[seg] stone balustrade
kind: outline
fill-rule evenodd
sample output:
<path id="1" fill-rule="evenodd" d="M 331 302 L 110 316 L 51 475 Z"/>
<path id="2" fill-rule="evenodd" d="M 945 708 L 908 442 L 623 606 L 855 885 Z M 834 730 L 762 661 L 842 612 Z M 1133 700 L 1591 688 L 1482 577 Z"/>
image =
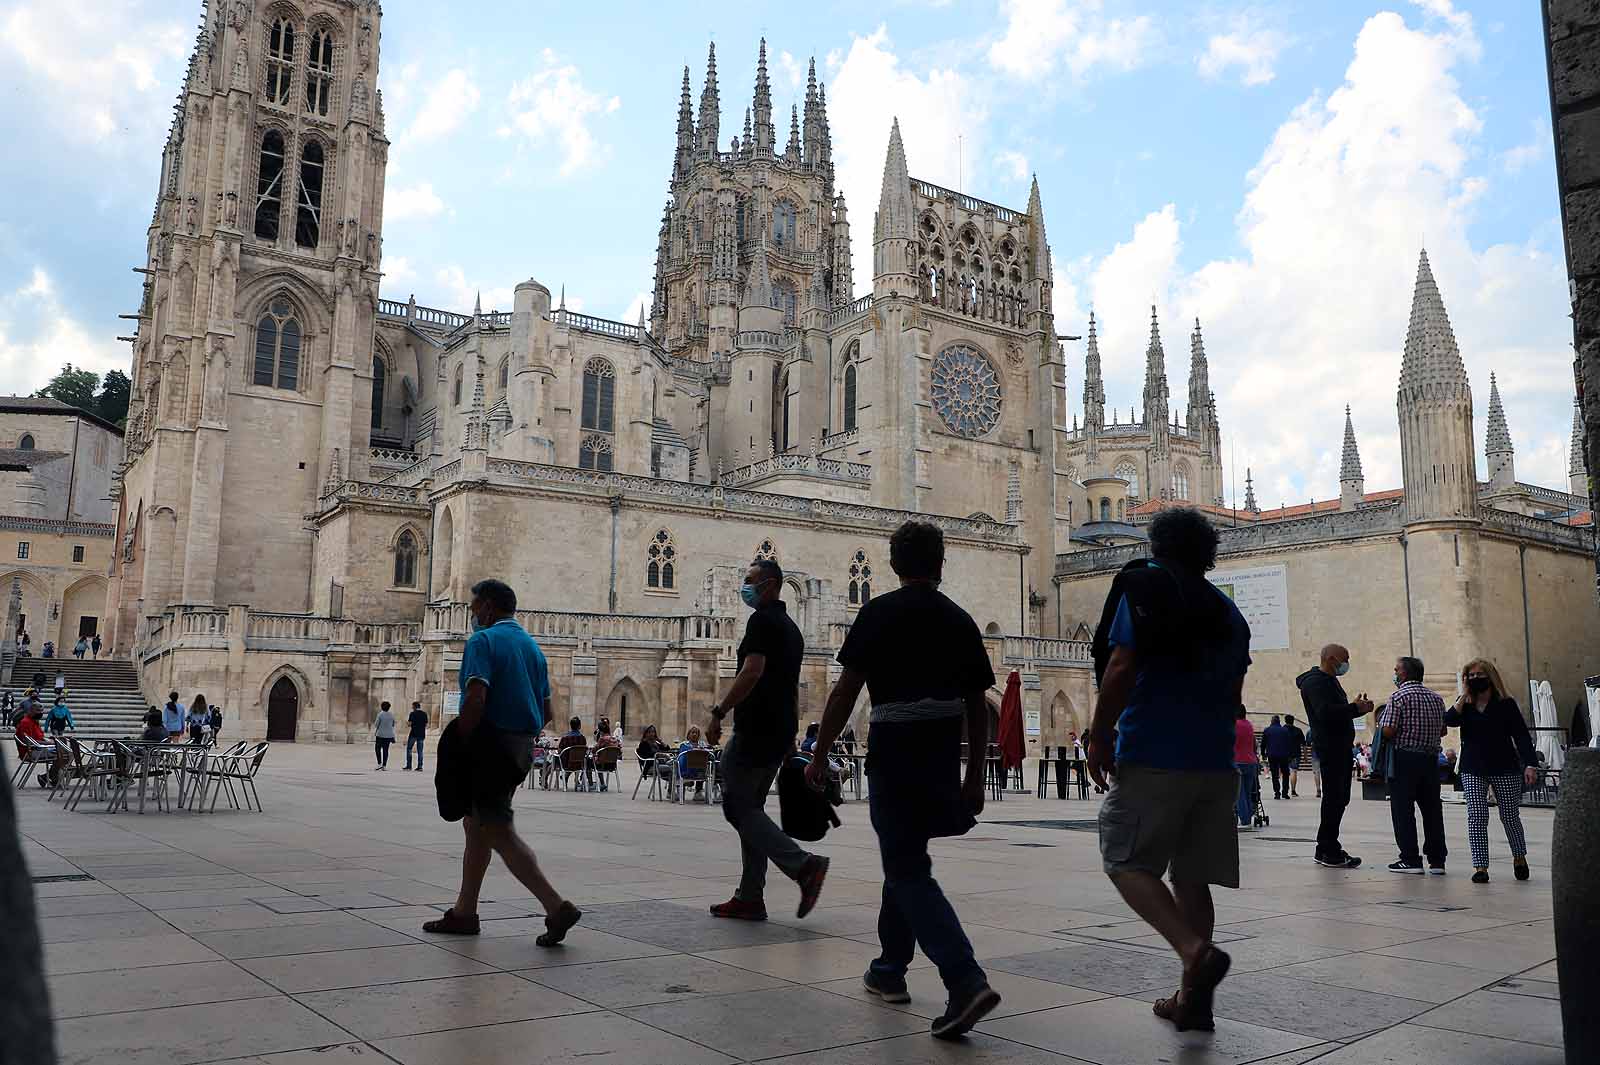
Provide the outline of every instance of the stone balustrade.
<path id="1" fill-rule="evenodd" d="M 742 632 L 742 620 L 708 615 L 636 615 L 540 610 L 517 610 L 516 619 L 533 637 L 540 639 L 578 639 L 670 645 L 701 641 L 724 642 L 738 639 Z M 429 604 L 423 629 L 430 639 L 465 637 L 471 630 L 471 620 L 466 603 Z"/>
<path id="2" fill-rule="evenodd" d="M 408 450 L 378 447 L 374 446 L 369 449 L 371 465 L 375 468 L 384 468 L 391 469 L 408 467 L 417 461 L 418 457 L 414 452 Z"/>
<path id="3" fill-rule="evenodd" d="M 1004 636 L 1001 656 L 1006 664 L 1035 664 L 1086 665 L 1091 662 L 1091 651 L 1089 642 L 1030 636 Z"/>
<path id="4" fill-rule="evenodd" d="M 815 454 L 789 452 L 770 456 L 723 474 L 722 483 L 727 486 L 737 486 L 787 474 L 801 474 L 855 482 L 864 487 L 870 482 L 871 466 L 864 464 L 820 457 Z"/>
<path id="5" fill-rule="evenodd" d="M 866 314 L 871 309 L 873 302 L 873 296 L 868 294 L 829 312 L 827 322 L 830 327 L 839 325 Z"/>
<path id="6" fill-rule="evenodd" d="M 108 523 L 87 522 L 9 515 L 0 515 L 0 530 L 45 534 L 67 535 L 90 538 L 111 538 L 115 533 L 115 525 Z"/>

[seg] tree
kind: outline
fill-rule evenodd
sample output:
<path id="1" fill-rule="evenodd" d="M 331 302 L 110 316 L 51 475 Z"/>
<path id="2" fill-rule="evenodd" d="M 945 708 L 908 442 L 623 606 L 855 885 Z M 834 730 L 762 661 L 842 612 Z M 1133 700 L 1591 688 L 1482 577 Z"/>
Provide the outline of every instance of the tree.
<path id="1" fill-rule="evenodd" d="M 90 413 L 98 413 L 94 396 L 99 383 L 99 376 L 91 370 L 74 369 L 68 362 L 51 381 L 37 392 L 36 396 L 53 398 Z"/>
<path id="2" fill-rule="evenodd" d="M 125 422 L 130 399 L 131 385 L 130 379 L 120 371 L 114 369 L 107 372 L 102 381 L 100 391 L 95 400 L 94 412 L 107 422 L 120 426 Z"/>

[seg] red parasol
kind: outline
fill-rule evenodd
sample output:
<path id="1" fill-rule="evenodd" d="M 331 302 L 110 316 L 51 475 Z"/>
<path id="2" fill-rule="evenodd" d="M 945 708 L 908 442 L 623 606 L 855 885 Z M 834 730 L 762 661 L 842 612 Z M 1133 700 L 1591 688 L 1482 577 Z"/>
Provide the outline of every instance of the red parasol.
<path id="1" fill-rule="evenodd" d="M 1014 670 L 1008 676 L 999 714 L 998 739 L 1004 767 L 1010 769 L 1021 765 L 1025 755 L 1025 745 L 1021 698 L 1021 682 L 1019 673 Z"/>

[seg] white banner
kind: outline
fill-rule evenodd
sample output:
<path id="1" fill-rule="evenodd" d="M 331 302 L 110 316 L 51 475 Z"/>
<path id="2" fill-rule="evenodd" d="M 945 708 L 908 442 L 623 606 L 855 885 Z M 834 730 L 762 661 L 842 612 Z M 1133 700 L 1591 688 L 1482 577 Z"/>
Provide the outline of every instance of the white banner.
<path id="1" fill-rule="evenodd" d="M 1285 565 L 1271 565 L 1233 570 L 1214 570 L 1207 574 L 1208 579 L 1233 600 L 1251 629 L 1250 651 L 1289 650 L 1289 613 Z"/>
<path id="2" fill-rule="evenodd" d="M 462 696 L 460 692 L 447 692 L 444 694 L 443 711 L 443 716 L 447 717 L 459 715 Z"/>

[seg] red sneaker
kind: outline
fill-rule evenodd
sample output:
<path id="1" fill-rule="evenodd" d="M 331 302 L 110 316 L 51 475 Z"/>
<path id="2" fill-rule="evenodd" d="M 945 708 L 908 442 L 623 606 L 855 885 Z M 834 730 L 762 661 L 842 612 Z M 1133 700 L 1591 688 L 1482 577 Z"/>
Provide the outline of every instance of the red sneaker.
<path id="1" fill-rule="evenodd" d="M 767 921 L 767 912 L 763 902 L 752 902 L 735 897 L 724 903 L 710 906 L 709 911 L 713 917 L 751 921 Z"/>
<path id="2" fill-rule="evenodd" d="M 796 917 L 801 920 L 808 915 L 816 905 L 824 883 L 830 862 L 827 857 L 813 855 L 797 880 L 802 894 Z"/>

